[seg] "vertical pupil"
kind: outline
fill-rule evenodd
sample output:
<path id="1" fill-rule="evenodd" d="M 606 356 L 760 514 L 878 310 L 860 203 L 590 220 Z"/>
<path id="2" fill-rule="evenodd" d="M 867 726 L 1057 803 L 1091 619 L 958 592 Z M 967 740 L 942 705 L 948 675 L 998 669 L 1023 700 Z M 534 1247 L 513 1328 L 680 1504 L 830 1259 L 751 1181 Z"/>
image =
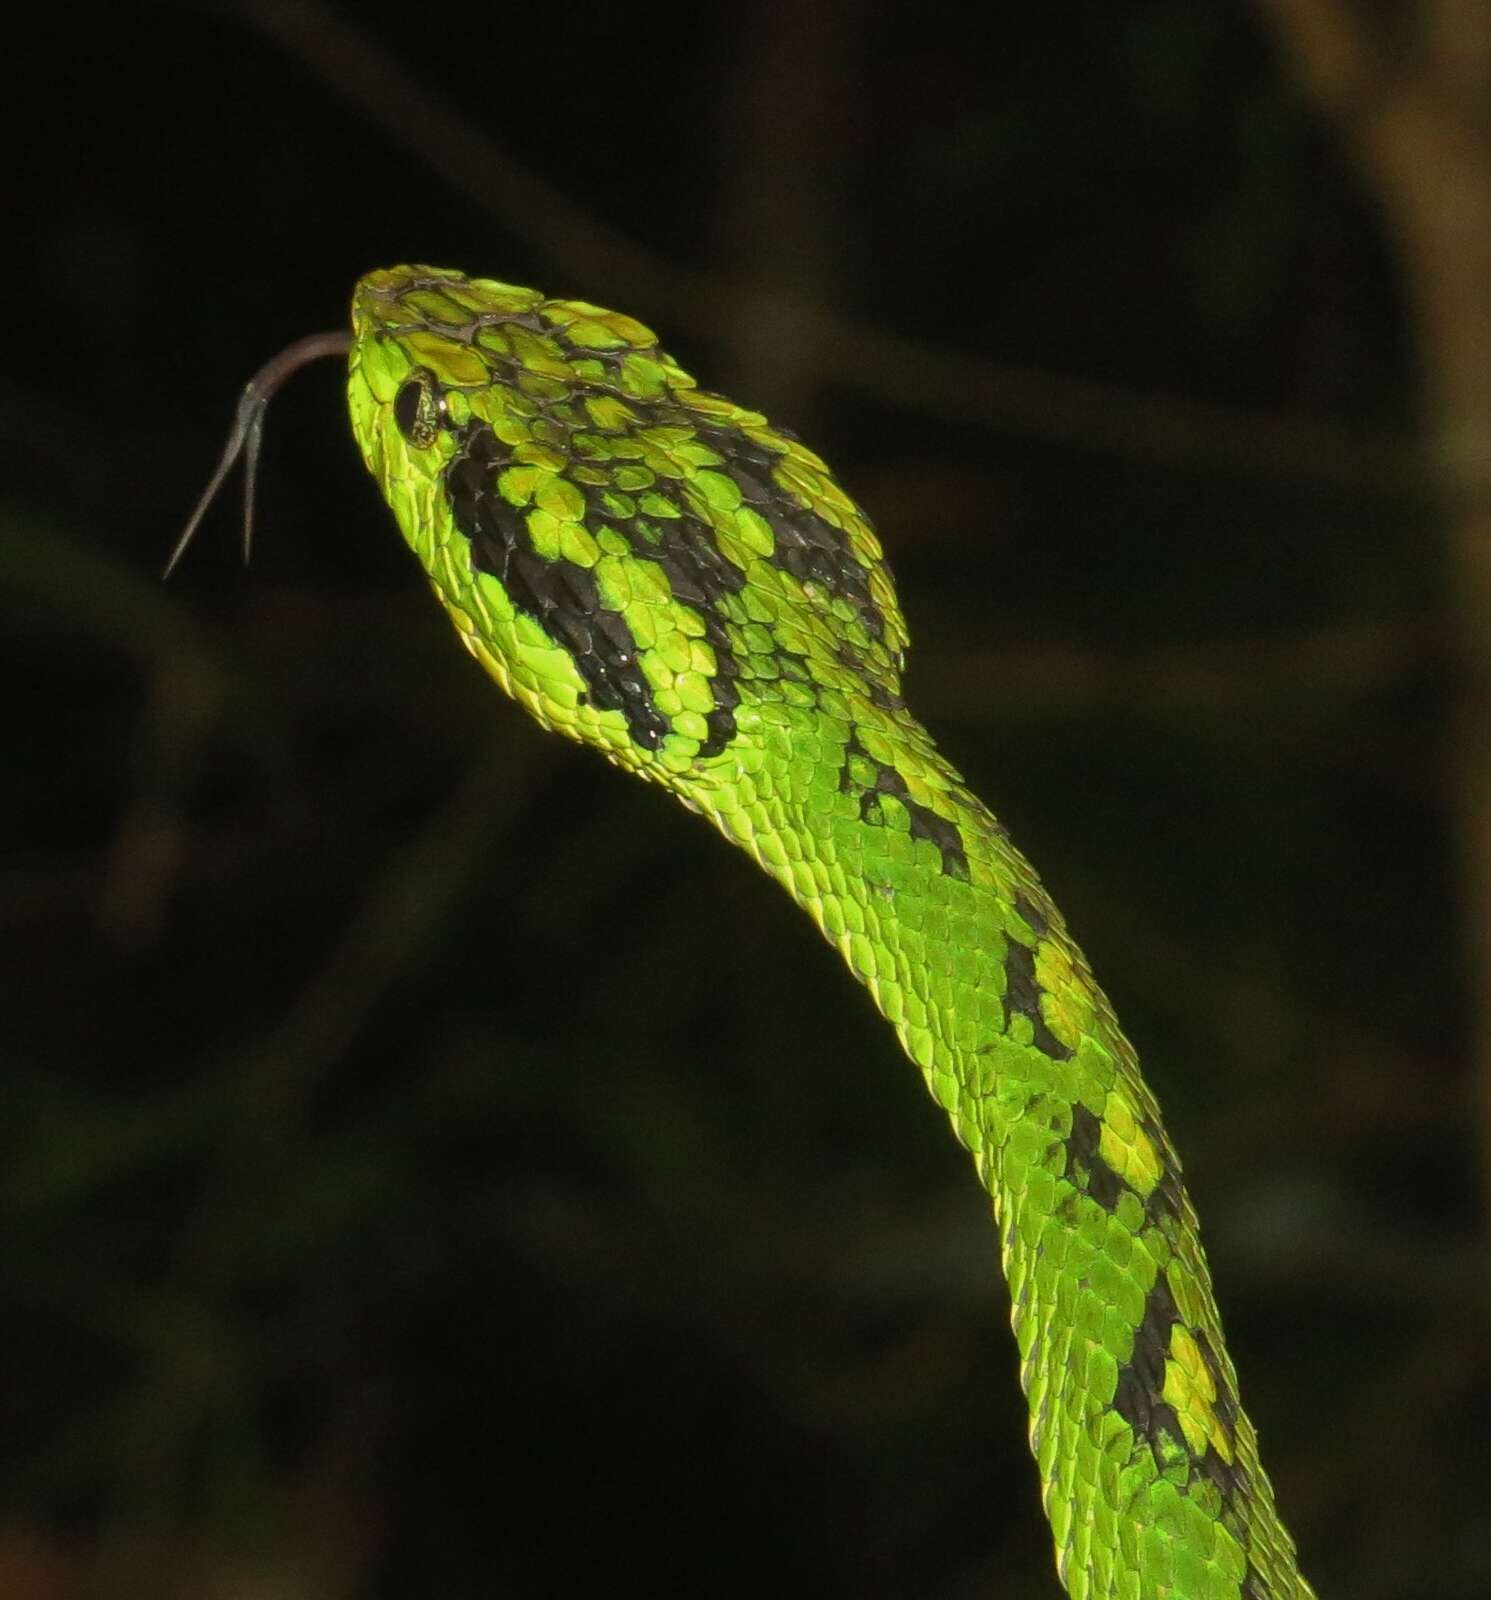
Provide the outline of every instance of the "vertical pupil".
<path id="1" fill-rule="evenodd" d="M 420 428 L 420 417 L 424 386 L 419 380 L 410 380 L 401 386 L 394 399 L 394 416 L 397 425 L 405 437 L 417 442 L 422 442 L 420 436 L 428 432 L 427 428 Z"/>

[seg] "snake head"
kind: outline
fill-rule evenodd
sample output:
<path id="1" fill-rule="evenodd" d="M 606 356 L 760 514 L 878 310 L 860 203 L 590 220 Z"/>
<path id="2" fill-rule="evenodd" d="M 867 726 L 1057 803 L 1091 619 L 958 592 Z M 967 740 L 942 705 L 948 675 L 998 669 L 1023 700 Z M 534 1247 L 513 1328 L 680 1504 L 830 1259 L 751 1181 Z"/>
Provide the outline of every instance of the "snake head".
<path id="1" fill-rule="evenodd" d="M 826 697 L 897 702 L 903 626 L 879 545 L 868 522 L 814 454 L 758 414 L 699 388 L 638 320 L 591 305 L 427 266 L 370 272 L 355 289 L 348 390 L 353 428 L 365 461 L 469 650 L 543 725 L 601 748 L 612 760 L 677 787 L 721 764 L 737 763 Z"/>

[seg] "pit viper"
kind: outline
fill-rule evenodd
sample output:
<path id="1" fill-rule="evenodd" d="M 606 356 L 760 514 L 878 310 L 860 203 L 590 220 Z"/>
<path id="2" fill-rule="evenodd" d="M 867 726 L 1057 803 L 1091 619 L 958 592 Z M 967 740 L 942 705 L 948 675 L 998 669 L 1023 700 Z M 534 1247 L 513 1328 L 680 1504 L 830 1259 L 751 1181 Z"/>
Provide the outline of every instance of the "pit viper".
<path id="1" fill-rule="evenodd" d="M 354 288 L 350 331 L 313 336 L 288 350 L 247 387 L 234 436 L 172 559 L 173 565 L 238 452 L 249 453 L 248 526 L 255 450 L 267 397 L 290 370 L 319 355 L 347 354 L 350 422 L 363 458 L 469 653 L 540 723 L 665 789 L 747 851 L 810 915 L 892 1026 L 992 1196 L 1037 1467 L 1061 1580 L 1074 1600 L 1309 1600 L 1275 1502 L 1223 1337 L 1195 1214 L 1154 1096 L 1088 964 L 1031 867 L 909 711 L 901 687 L 908 632 L 871 522 L 812 449 L 759 413 L 697 386 L 638 320 L 591 304 L 423 265 L 369 272 Z"/>

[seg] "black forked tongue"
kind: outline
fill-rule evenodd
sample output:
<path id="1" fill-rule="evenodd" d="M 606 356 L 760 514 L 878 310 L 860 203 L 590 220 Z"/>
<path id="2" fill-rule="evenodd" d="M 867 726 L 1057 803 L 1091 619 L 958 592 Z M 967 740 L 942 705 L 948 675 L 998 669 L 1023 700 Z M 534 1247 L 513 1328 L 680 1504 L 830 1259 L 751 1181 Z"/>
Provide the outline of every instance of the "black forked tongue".
<path id="1" fill-rule="evenodd" d="M 168 579 L 191 542 L 202 519 L 240 455 L 245 458 L 243 549 L 245 565 L 249 562 L 252 540 L 257 466 L 265 411 L 275 392 L 296 370 L 319 358 L 346 354 L 351 348 L 352 334 L 341 330 L 307 336 L 291 344 L 256 373 L 246 386 L 219 463 L 162 570 L 162 579 Z"/>

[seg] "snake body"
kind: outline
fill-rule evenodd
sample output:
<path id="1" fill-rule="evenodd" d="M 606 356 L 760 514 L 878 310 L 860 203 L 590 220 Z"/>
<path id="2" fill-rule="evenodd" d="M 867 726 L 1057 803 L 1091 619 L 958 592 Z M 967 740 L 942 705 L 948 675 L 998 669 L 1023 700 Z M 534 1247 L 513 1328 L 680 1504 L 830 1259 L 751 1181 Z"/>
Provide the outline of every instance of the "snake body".
<path id="1" fill-rule="evenodd" d="M 640 322 L 612 311 L 446 270 L 415 266 L 370 272 L 354 289 L 348 394 L 360 452 L 469 652 L 541 723 L 666 789 L 747 851 L 810 915 L 873 997 L 967 1149 L 995 1207 L 1035 1456 L 1063 1583 L 1074 1600 L 1298 1600 L 1309 1597 L 1243 1409 L 1181 1169 L 1132 1048 L 1034 871 L 908 710 L 900 689 L 907 633 L 876 533 L 818 456 L 759 414 L 696 386 Z"/>

